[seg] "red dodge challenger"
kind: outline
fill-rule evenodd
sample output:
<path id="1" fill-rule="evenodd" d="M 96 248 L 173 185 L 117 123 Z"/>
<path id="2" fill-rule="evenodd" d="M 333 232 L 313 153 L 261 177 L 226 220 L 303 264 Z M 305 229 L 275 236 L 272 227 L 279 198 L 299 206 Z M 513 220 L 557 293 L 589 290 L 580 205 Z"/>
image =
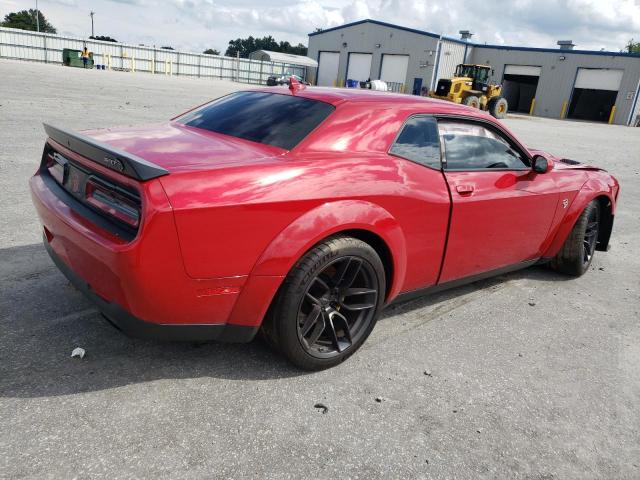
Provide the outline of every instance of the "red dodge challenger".
<path id="1" fill-rule="evenodd" d="M 317 370 L 335 365 L 354 353 L 370 334 L 383 307 L 393 301 L 545 262 L 564 274 L 581 275 L 588 270 L 595 250 L 607 251 L 619 189 L 617 180 L 602 169 L 527 148 L 498 121 L 477 109 L 420 97 L 352 89 L 306 88 L 293 80 L 288 88 L 265 88 L 229 94 L 162 124 L 76 133 L 45 125 L 48 136 L 39 169 L 30 182 L 33 200 L 44 227 L 44 244 L 56 265 L 118 328 L 131 335 L 171 340 L 251 341 L 260 329 L 269 342 L 298 367 Z"/>

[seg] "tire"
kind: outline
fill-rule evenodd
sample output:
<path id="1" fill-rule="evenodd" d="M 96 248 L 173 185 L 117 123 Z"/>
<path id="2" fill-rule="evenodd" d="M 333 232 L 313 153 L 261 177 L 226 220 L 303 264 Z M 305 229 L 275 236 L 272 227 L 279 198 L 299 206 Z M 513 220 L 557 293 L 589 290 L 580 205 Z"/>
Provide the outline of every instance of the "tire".
<path id="1" fill-rule="evenodd" d="M 362 345 L 373 329 L 383 305 L 386 290 L 385 271 L 380 257 L 370 245 L 358 239 L 345 236 L 329 237 L 315 246 L 301 258 L 288 274 L 280 289 L 268 314 L 262 329 L 268 343 L 275 348 L 297 367 L 307 370 L 322 370 L 339 364 L 355 352 Z"/>
<path id="2" fill-rule="evenodd" d="M 473 108 L 479 108 L 480 102 L 479 98 L 477 96 L 471 95 L 466 97 L 462 100 L 463 105 L 469 106 Z"/>
<path id="3" fill-rule="evenodd" d="M 507 100 L 503 97 L 492 97 L 488 103 L 488 110 L 491 115 L 498 119 L 502 119 L 507 116 L 508 108 L 508 104 Z"/>
<path id="4" fill-rule="evenodd" d="M 550 265 L 554 270 L 566 274 L 576 276 L 581 276 L 588 270 L 593 258 L 597 241 L 600 218 L 600 208 L 597 200 L 593 200 L 584 209 L 558 254 L 551 260 Z"/>

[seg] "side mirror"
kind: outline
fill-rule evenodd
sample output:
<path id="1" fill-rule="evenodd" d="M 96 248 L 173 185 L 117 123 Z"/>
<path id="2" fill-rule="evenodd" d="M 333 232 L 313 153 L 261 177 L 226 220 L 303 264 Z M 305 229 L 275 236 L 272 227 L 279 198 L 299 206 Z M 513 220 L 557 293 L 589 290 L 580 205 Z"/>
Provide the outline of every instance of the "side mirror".
<path id="1" fill-rule="evenodd" d="M 532 160 L 532 170 L 537 173 L 547 173 L 551 167 L 551 163 L 548 159 L 541 155 L 535 155 Z"/>

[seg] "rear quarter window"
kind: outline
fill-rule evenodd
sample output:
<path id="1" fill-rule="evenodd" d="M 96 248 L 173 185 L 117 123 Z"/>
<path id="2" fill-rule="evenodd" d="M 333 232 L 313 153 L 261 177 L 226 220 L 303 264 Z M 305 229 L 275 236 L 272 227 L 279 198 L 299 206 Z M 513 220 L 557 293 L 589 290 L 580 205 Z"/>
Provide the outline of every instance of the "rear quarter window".
<path id="1" fill-rule="evenodd" d="M 176 120 L 185 125 L 260 143 L 291 150 L 335 110 L 334 106 L 324 102 L 295 96 L 264 92 L 237 92 L 214 101 L 182 116 Z"/>
<path id="2" fill-rule="evenodd" d="M 437 121 L 435 118 L 427 116 L 416 116 L 408 119 L 402 128 L 400 133 L 389 151 L 390 154 L 404 158 L 434 169 L 441 169 L 441 155 Z"/>

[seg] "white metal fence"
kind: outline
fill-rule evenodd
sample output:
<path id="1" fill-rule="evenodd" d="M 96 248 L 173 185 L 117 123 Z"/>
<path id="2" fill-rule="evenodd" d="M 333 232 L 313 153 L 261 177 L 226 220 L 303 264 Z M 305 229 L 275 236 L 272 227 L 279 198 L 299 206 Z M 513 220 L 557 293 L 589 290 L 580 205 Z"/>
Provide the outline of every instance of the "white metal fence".
<path id="1" fill-rule="evenodd" d="M 252 84 L 265 84 L 269 76 L 290 73 L 306 78 L 306 68 L 300 65 L 194 53 L 142 46 L 67 37 L 57 35 L 0 27 L 0 58 L 16 59 L 58 64 L 62 64 L 62 52 L 64 48 L 80 50 L 86 45 L 89 51 L 93 52 L 94 63 L 118 70 L 159 74 L 225 79 Z"/>

